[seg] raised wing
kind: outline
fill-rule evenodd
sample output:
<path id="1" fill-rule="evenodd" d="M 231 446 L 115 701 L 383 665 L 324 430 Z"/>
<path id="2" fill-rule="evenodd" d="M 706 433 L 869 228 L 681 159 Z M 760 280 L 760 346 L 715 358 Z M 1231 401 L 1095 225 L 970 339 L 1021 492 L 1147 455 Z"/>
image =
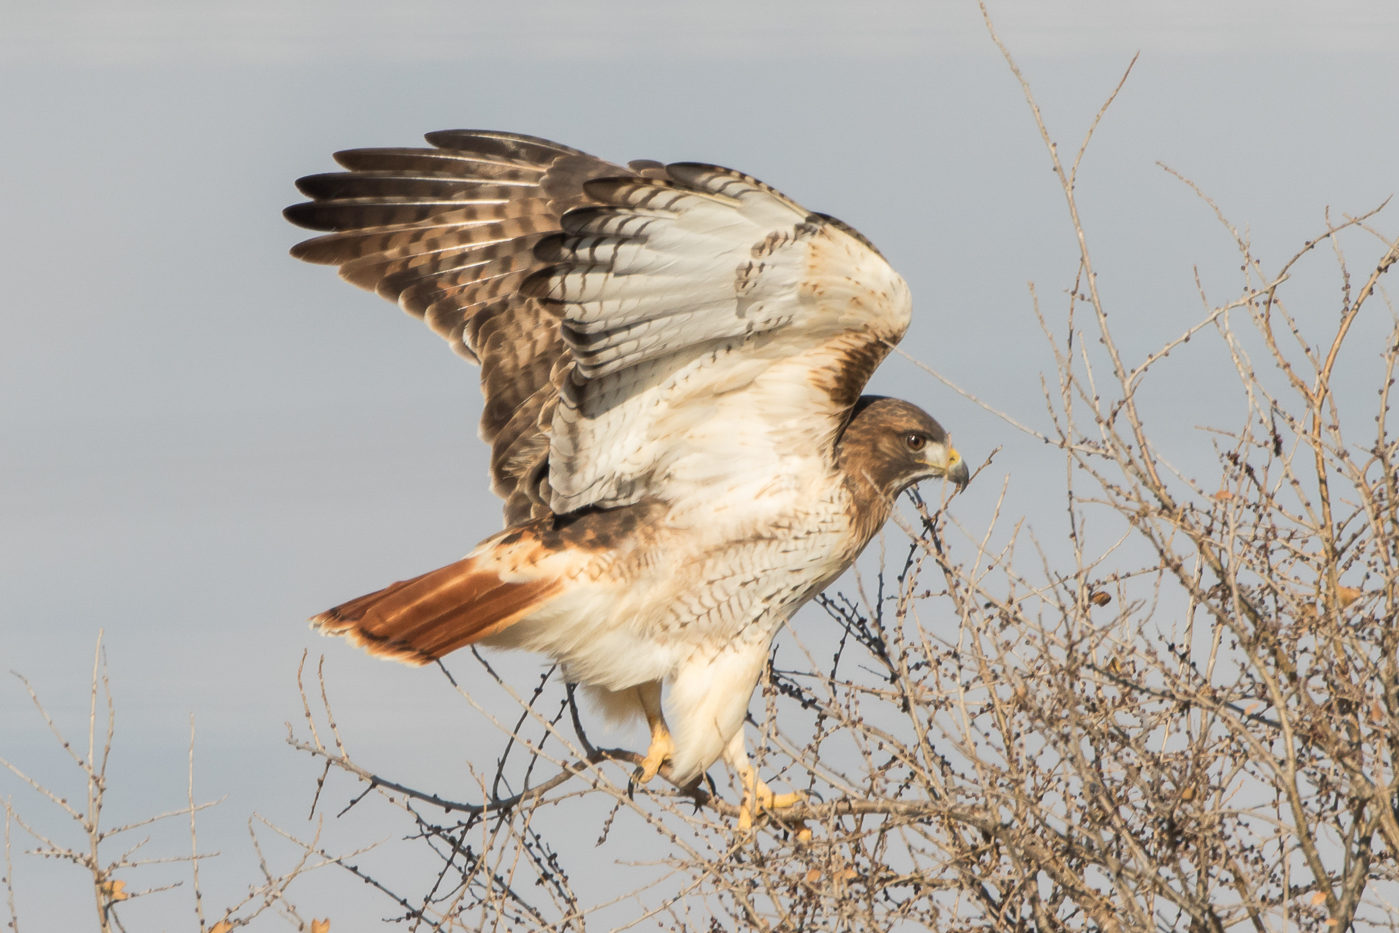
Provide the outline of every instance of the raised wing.
<path id="1" fill-rule="evenodd" d="M 292 222 L 331 233 L 299 244 L 292 254 L 309 261 L 339 265 L 343 278 L 397 301 L 483 366 L 482 436 L 493 445 L 493 486 L 506 500 L 506 521 L 626 504 L 650 497 L 672 500 L 697 494 L 718 480 L 779 475 L 787 457 L 831 456 L 832 444 L 869 376 L 907 326 L 911 302 L 904 282 L 868 242 L 840 222 L 808 211 L 752 177 L 711 165 L 634 162 L 626 169 L 545 140 L 477 130 L 429 134 L 434 149 L 370 149 L 336 154 L 347 172 L 310 176 L 297 184 L 313 201 L 286 210 Z"/>

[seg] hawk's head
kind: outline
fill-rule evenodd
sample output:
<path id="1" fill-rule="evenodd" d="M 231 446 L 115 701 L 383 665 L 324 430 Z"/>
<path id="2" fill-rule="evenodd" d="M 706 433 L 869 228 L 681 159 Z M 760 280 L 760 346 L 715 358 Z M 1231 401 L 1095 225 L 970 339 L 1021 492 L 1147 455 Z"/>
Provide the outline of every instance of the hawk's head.
<path id="1" fill-rule="evenodd" d="M 944 477 L 962 488 L 969 481 L 969 471 L 961 456 L 951 445 L 945 431 L 938 422 L 915 405 L 901 400 L 875 396 L 863 396 L 857 404 L 837 446 L 838 463 L 847 475 L 865 480 L 891 501 L 908 486 L 925 479 Z"/>

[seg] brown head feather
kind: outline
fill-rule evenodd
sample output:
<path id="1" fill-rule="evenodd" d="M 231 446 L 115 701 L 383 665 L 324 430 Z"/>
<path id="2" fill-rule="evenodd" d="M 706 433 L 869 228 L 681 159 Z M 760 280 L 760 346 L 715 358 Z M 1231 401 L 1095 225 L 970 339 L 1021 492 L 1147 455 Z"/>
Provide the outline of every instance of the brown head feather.
<path id="1" fill-rule="evenodd" d="M 863 396 L 854 407 L 851 418 L 837 444 L 837 462 L 857 506 L 858 538 L 862 547 L 888 519 L 897 495 L 911 485 L 924 479 L 945 476 L 960 487 L 967 482 L 967 470 L 960 457 L 952 447 L 942 426 L 923 410 L 906 401 L 876 396 Z"/>

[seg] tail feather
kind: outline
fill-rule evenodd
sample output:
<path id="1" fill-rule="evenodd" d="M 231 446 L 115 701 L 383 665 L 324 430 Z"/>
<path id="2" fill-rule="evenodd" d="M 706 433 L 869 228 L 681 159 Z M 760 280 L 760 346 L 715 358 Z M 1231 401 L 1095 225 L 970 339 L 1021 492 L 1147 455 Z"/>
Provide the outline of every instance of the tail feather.
<path id="1" fill-rule="evenodd" d="M 490 550 L 341 604 L 310 619 L 312 626 L 327 634 L 343 635 L 373 654 L 421 665 L 503 630 L 541 606 L 562 589 L 562 581 L 551 577 L 512 583 L 501 579 L 499 563 L 490 559 Z"/>

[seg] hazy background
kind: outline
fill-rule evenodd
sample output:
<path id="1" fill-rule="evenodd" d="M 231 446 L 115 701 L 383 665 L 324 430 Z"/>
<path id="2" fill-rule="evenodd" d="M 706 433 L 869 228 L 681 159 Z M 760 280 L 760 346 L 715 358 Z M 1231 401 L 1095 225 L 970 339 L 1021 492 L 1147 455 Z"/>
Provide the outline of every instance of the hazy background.
<path id="1" fill-rule="evenodd" d="M 1076 257 L 1061 198 L 1022 98 L 970 0 L 853 3 L 441 2 L 0 2 L 0 276 L 0 667 L 24 673 L 73 739 L 83 736 L 93 645 L 103 629 L 119 720 L 109 799 L 114 822 L 183 804 L 189 717 L 197 720 L 197 795 L 228 798 L 201 821 L 210 909 L 236 896 L 257 870 L 242 826 L 255 810 L 301 833 L 319 769 L 283 744 L 283 722 L 300 715 L 293 676 L 304 649 L 325 654 L 339 715 L 363 761 L 463 797 L 465 765 L 490 766 L 501 740 L 428 673 L 370 660 L 310 633 L 302 620 L 334 603 L 454 559 L 499 526 L 499 506 L 487 491 L 475 372 L 417 321 L 285 253 L 301 234 L 280 218 L 297 176 L 330 169 L 336 148 L 415 144 L 427 130 L 483 126 L 548 136 L 612 159 L 704 160 L 735 166 L 864 231 L 910 282 L 917 305 L 906 351 L 1027 422 L 1044 426 L 1038 374 L 1048 366 L 1025 285 L 1034 280 L 1048 311 L 1057 315 Z M 1240 277 L 1222 228 L 1158 160 L 1197 180 L 1276 268 L 1334 214 L 1369 210 L 1399 188 L 1399 6 L 1390 1 L 1125 3 L 1120 0 L 999 0 L 990 12 L 1033 85 L 1062 149 L 1072 149 L 1135 51 L 1142 58 L 1085 162 L 1079 193 L 1106 295 L 1128 348 L 1142 353 L 1200 316 L 1193 266 L 1219 302 L 1236 295 Z M 1046 451 L 897 358 L 875 375 L 872 390 L 916 399 L 940 417 L 971 461 L 1005 448 L 954 509 L 969 529 L 983 528 L 1006 475 L 1009 513 L 1041 521 L 1051 541 L 1061 505 L 1040 509 Z M 21 854 L 32 842 L 15 836 L 18 913 L 24 930 L 91 928 L 91 903 L 78 870 Z M 74 797 L 83 792 L 17 679 L 0 679 L 0 754 Z M 332 915 L 341 931 L 391 911 L 350 878 L 326 872 L 299 897 L 308 915 Z M 1187 444 L 1227 378 L 1199 368 L 1182 370 L 1165 429 Z M 193 929 L 187 893 L 158 894 L 126 911 L 133 929 Z M 1 772 L 0 791 L 39 826 L 77 841 L 45 802 Z M 1338 300 L 1325 292 L 1297 313 L 1330 321 Z M 184 852 L 178 828 L 152 841 L 152 856 Z M 184 874 L 132 875 L 131 888 Z"/>

